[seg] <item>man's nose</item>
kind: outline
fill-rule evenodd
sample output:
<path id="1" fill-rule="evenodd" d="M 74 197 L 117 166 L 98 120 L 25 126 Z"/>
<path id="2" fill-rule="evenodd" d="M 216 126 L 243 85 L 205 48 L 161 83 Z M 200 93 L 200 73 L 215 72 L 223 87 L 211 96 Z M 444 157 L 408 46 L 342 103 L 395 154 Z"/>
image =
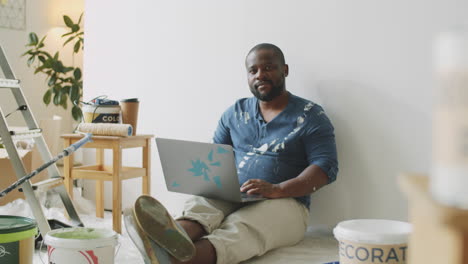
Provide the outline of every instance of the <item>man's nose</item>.
<path id="1" fill-rule="evenodd" d="M 266 72 L 262 70 L 258 70 L 256 75 L 256 79 L 260 80 L 264 80 L 266 77 Z"/>

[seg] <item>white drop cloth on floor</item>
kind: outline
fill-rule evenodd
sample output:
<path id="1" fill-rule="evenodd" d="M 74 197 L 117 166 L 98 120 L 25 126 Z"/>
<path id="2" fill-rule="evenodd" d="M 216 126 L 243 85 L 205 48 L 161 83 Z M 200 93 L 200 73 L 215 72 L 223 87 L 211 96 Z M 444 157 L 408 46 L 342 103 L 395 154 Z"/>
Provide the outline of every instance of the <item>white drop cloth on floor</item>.
<path id="1" fill-rule="evenodd" d="M 254 258 L 243 263 L 246 264 L 321 264 L 338 260 L 338 244 L 331 234 L 309 229 L 304 240 L 292 247 L 281 248 L 267 253 L 263 256 Z M 116 264 L 132 263 L 136 264 L 143 263 L 142 257 L 131 240 L 126 232 L 124 223 L 123 226 L 122 235 L 119 235 L 119 245 L 115 260 Z M 81 210 L 77 208 L 81 219 L 86 227 L 105 228 L 112 229 L 112 216 L 110 212 L 106 212 L 103 219 L 94 217 L 94 211 L 88 206 Z M 18 199 L 4 206 L 0 206 L 0 215 L 15 215 L 28 217 L 32 216 L 29 206 L 24 200 Z M 52 208 L 44 209 L 47 219 L 54 219 L 67 223 L 69 222 L 64 215 L 63 209 L 59 208 Z M 47 257 L 45 247 L 42 251 L 36 250 L 33 263 L 38 264 L 47 263 Z M 81 205 L 85 204 L 90 201 L 85 200 L 81 201 L 81 197 L 79 202 L 75 200 L 75 204 L 81 203 Z M 41 260 L 42 255 L 43 263 Z"/>

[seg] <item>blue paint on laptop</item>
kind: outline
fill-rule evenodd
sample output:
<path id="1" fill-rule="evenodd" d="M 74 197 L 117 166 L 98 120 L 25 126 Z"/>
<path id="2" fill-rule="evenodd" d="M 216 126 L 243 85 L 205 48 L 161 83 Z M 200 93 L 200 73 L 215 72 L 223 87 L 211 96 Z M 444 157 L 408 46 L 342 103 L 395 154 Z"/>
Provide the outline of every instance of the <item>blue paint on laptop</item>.
<path id="1" fill-rule="evenodd" d="M 217 149 L 217 153 L 220 154 L 224 154 L 229 153 L 229 151 L 221 147 L 218 147 Z"/>
<path id="2" fill-rule="evenodd" d="M 215 166 L 220 167 L 221 165 L 222 164 L 218 161 L 216 162 L 210 163 L 211 166 Z"/>
<path id="3" fill-rule="evenodd" d="M 218 188 L 222 188 L 221 180 L 220 176 L 214 176 L 213 179 L 215 183 Z"/>
<path id="4" fill-rule="evenodd" d="M 240 185 L 235 162 L 234 152 L 231 146 L 222 144 L 204 143 L 170 139 L 156 138 L 157 147 L 166 183 L 167 190 L 171 191 L 236 202 L 245 202 L 256 201 L 266 199 L 258 195 L 251 195 L 241 194 L 240 189 Z M 176 186 L 171 185 L 176 182 Z"/>
<path id="5" fill-rule="evenodd" d="M 208 155 L 208 159 L 209 161 L 213 161 L 213 151 L 212 149 Z"/>

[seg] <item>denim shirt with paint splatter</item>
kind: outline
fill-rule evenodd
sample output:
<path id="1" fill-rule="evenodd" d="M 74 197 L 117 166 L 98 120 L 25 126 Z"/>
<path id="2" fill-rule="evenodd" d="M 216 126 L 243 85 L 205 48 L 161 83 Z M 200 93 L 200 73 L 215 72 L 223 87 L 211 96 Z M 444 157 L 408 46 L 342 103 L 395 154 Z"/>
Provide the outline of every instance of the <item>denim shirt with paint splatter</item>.
<path id="1" fill-rule="evenodd" d="M 289 100 L 285 109 L 268 123 L 264 121 L 258 106 L 258 99 L 254 97 L 240 99 L 223 113 L 213 138 L 214 143 L 227 144 L 232 145 L 235 153 L 236 164 L 238 172 L 239 183 L 242 184 L 249 179 L 261 179 L 276 184 L 298 176 L 308 166 L 314 164 L 320 167 L 328 176 L 328 184 L 336 179 L 338 168 L 337 153 L 333 126 L 320 105 L 289 93 Z M 309 209 L 310 203 L 310 195 L 296 198 Z"/>

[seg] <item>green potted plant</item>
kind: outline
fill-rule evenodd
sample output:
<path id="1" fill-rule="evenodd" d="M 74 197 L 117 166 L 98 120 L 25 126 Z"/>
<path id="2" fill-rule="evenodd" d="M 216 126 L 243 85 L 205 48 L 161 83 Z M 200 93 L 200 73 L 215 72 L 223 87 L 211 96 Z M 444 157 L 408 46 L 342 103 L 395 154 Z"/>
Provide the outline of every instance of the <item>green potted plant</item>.
<path id="1" fill-rule="evenodd" d="M 82 72 L 80 67 L 68 66 L 64 65 L 61 59 L 58 51 L 53 55 L 45 50 L 45 46 L 44 42 L 46 35 L 39 40 L 37 33 L 31 32 L 29 35 L 29 40 L 26 46 L 28 49 L 22 56 L 28 56 L 27 65 L 35 68 L 34 74 L 45 74 L 48 87 L 43 96 L 43 102 L 48 106 L 51 102 L 57 106 L 61 106 L 67 110 L 70 100 L 71 104 L 71 113 L 74 120 L 81 121 L 82 117 L 82 112 L 79 104 L 83 94 L 83 87 Z M 73 55 L 80 52 L 83 48 L 84 44 L 84 34 L 83 30 L 80 26 L 83 14 L 79 18 L 78 22 L 74 23 L 68 16 L 62 16 L 68 31 L 60 37 L 64 39 L 63 47 L 69 43 L 73 44 Z"/>

